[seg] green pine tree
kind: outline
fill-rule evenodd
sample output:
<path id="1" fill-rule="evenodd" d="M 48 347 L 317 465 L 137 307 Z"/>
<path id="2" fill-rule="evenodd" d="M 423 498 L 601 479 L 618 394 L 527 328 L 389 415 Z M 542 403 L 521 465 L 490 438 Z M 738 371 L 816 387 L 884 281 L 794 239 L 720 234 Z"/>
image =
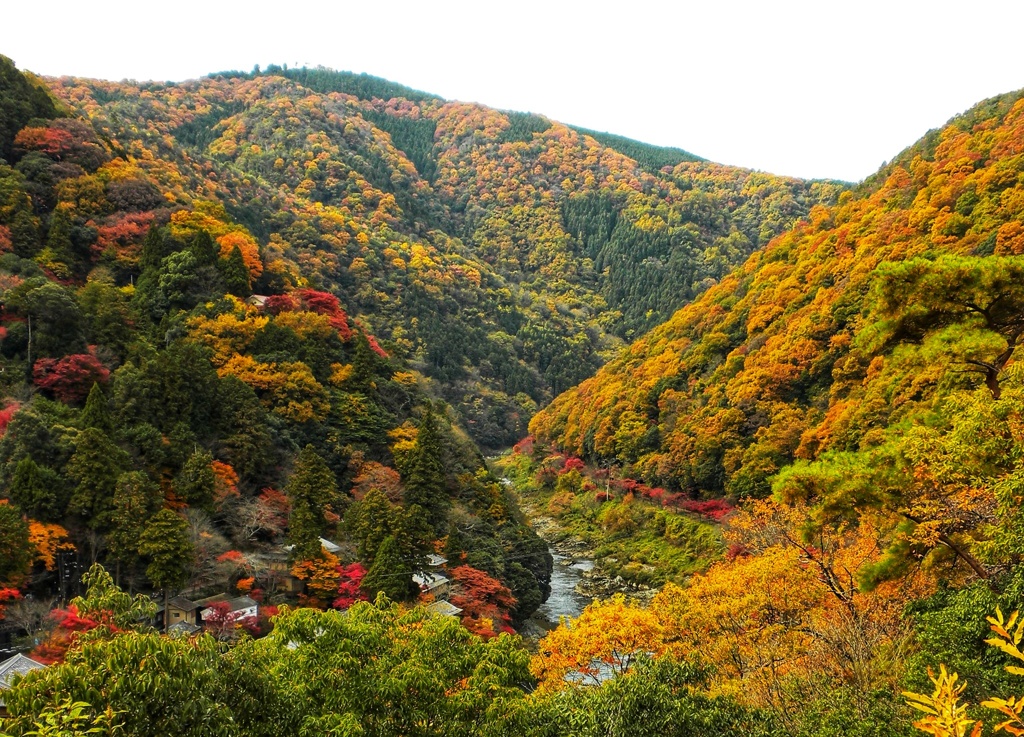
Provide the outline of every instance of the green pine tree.
<path id="1" fill-rule="evenodd" d="M 238 297 L 246 298 L 252 293 L 250 281 L 250 273 L 239 248 L 236 244 L 232 249 L 227 259 L 219 259 L 218 266 L 227 292 Z"/>
<path id="2" fill-rule="evenodd" d="M 113 510 L 111 516 L 111 529 L 107 537 L 107 541 L 111 557 L 116 561 L 115 580 L 119 582 L 121 565 L 131 565 L 137 560 L 139 545 L 146 523 L 152 515 L 160 500 L 160 490 L 143 472 L 127 472 L 118 477 L 113 499 Z"/>
<path id="3" fill-rule="evenodd" d="M 174 479 L 174 487 L 176 495 L 191 506 L 212 510 L 214 503 L 214 496 L 216 480 L 212 465 L 213 461 L 212 455 L 204 450 L 198 449 L 190 456 Z"/>
<path id="4" fill-rule="evenodd" d="M 388 536 L 381 544 L 373 563 L 360 585 L 370 599 L 374 600 L 381 591 L 392 601 L 411 601 L 418 593 L 418 588 L 412 580 L 413 567 L 403 557 L 399 544 L 394 536 Z"/>
<path id="5" fill-rule="evenodd" d="M 205 266 L 212 266 L 216 265 L 219 258 L 219 249 L 216 243 L 210 234 L 204 230 L 200 230 L 193 237 L 189 246 L 189 252 L 194 256 L 196 265 L 200 267 Z"/>
<path id="6" fill-rule="evenodd" d="M 403 479 L 406 490 L 405 500 L 408 505 L 417 505 L 425 511 L 429 523 L 436 530 L 440 530 L 445 520 L 449 502 L 446 487 L 443 446 L 436 418 L 432 408 L 428 405 L 420 425 L 415 443 L 403 470 Z"/>
<path id="7" fill-rule="evenodd" d="M 148 560 L 146 575 L 155 588 L 163 590 L 164 596 L 164 629 L 169 623 L 167 605 L 170 589 L 182 587 L 187 581 L 194 551 L 189 535 L 188 524 L 183 517 L 169 509 L 163 509 L 153 516 L 143 530 L 139 538 L 138 553 Z"/>
<path id="8" fill-rule="evenodd" d="M 118 477 L 128 465 L 126 454 L 111 441 L 107 435 L 97 428 L 89 427 L 80 432 L 75 442 L 75 451 L 67 465 L 67 474 L 75 485 L 69 505 L 69 512 L 77 516 L 91 529 L 105 531 L 109 526 L 114 490 Z"/>
<path id="9" fill-rule="evenodd" d="M 376 390 L 375 378 L 378 356 L 373 351 L 365 334 L 357 331 L 353 338 L 352 376 L 348 379 L 348 385 L 352 391 L 370 395 Z"/>
<path id="10" fill-rule="evenodd" d="M 28 525 L 18 508 L 12 504 L 0 504 L 0 588 L 10 585 L 19 586 L 28 570 L 33 557 L 32 547 L 29 542 Z"/>
<path id="11" fill-rule="evenodd" d="M 384 539 L 395 534 L 399 522 L 400 510 L 388 500 L 384 492 L 377 488 L 373 488 L 368 491 L 363 499 L 352 506 L 348 519 L 352 534 L 356 541 L 359 560 L 371 566 Z"/>
<path id="12" fill-rule="evenodd" d="M 94 382 L 81 415 L 80 422 L 82 428 L 94 428 L 101 431 L 109 437 L 113 434 L 113 425 L 109 410 L 107 399 L 99 384 Z"/>
<path id="13" fill-rule="evenodd" d="M 72 222 L 64 209 L 58 207 L 51 215 L 46 245 L 57 259 L 66 264 L 70 264 L 74 262 L 73 249 L 73 243 L 71 238 Z"/>
<path id="14" fill-rule="evenodd" d="M 8 489 L 9 496 L 12 501 L 34 519 L 46 520 L 59 517 L 59 513 L 56 495 L 48 483 L 41 468 L 31 457 L 26 455 L 17 464 Z"/>
<path id="15" fill-rule="evenodd" d="M 291 505 L 288 539 L 293 548 L 292 555 L 294 560 L 308 560 L 322 556 L 320 539 L 327 531 L 325 509 L 337 501 L 338 494 L 337 483 L 334 474 L 312 445 L 308 445 L 298 454 L 291 477 L 286 487 L 286 492 Z"/>

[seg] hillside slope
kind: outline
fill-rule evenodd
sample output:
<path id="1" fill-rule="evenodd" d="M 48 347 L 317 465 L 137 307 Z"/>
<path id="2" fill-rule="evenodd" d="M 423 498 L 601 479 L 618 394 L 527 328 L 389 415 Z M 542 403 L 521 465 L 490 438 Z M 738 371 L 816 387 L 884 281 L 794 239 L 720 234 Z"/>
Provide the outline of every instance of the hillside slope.
<path id="1" fill-rule="evenodd" d="M 688 159 L 681 153 L 603 135 L 600 141 L 540 116 L 501 112 L 478 105 L 450 102 L 375 78 L 322 70 L 269 69 L 259 74 L 226 73 L 183 84 L 131 84 L 72 79 L 50 80 L 55 94 L 91 122 L 116 155 L 145 171 L 169 196 L 170 208 L 217 201 L 255 236 L 267 267 L 252 288 L 268 295 L 306 284 L 339 295 L 344 308 L 380 338 L 385 347 L 439 382 L 438 390 L 457 408 L 477 442 L 492 448 L 514 443 L 537 406 L 587 377 L 627 339 L 658 323 L 822 201 L 833 201 L 843 187 L 834 183 L 811 183 Z M 133 265 L 109 253 L 99 258 L 121 284 L 133 278 Z"/>
<path id="2" fill-rule="evenodd" d="M 623 463 L 648 480 L 700 495 L 766 496 L 771 476 L 796 459 L 815 459 L 830 451 L 852 451 L 880 444 L 882 432 L 920 414 L 954 389 L 996 384 L 1012 363 L 1022 309 L 1014 282 L 1024 248 L 1024 104 L 1016 93 L 985 101 L 908 149 L 855 193 L 844 193 L 835 207 L 820 206 L 701 297 L 635 343 L 591 379 L 560 396 L 534 419 L 530 429 L 540 438 L 586 458 Z"/>
<path id="3" fill-rule="evenodd" d="M 487 615 L 497 629 L 529 614 L 545 597 L 551 564 L 545 544 L 527 527 L 455 417 L 404 359 L 383 351 L 368 328 L 344 311 L 335 295 L 304 286 L 296 264 L 273 258 L 218 202 L 184 195 L 186 161 L 130 156 L 85 120 L 58 114 L 47 93 L 0 56 L 0 77 L 22 81 L 0 93 L 3 119 L 27 123 L 9 137 L 10 161 L 0 160 L 0 584 L 8 596 L 30 590 L 42 599 L 58 594 L 89 563 L 101 562 L 131 585 L 196 594 L 236 589 L 275 602 L 297 592 L 284 587 L 289 573 L 306 582 L 304 603 L 330 605 L 339 595 L 340 560 L 320 544 L 327 537 L 349 573 L 371 576 L 360 594 L 359 580 L 347 582 L 360 597 L 385 589 L 394 600 L 414 598 L 413 571 L 423 567 L 427 555 L 445 550 L 455 568 L 468 565 L 471 577 L 503 592 L 502 606 Z M 252 298 L 252 286 L 262 279 L 281 288 L 266 299 Z"/>

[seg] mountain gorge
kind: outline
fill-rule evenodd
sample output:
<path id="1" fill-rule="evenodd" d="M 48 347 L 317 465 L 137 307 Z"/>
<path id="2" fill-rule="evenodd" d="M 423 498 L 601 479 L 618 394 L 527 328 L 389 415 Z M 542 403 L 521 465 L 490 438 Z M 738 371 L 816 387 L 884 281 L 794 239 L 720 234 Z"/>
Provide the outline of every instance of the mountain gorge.
<path id="1" fill-rule="evenodd" d="M 789 737 L 961 737 L 1023 724 L 1016 675 L 1024 604 L 1024 377 L 1016 352 L 1024 332 L 1024 92 L 988 99 L 926 135 L 861 184 L 777 177 L 526 114 L 448 100 L 364 74 L 275 66 L 172 83 L 34 77 L 0 56 L 0 631 L 19 633 L 41 667 L 7 690 L 0 733 L 134 735 L 785 735 Z M 530 523 L 544 527 L 619 590 L 529 645 L 516 633 L 551 592 L 552 553 Z M 159 633 L 195 602 L 246 599 L 259 614 L 236 621 L 222 608 L 179 638 Z"/>

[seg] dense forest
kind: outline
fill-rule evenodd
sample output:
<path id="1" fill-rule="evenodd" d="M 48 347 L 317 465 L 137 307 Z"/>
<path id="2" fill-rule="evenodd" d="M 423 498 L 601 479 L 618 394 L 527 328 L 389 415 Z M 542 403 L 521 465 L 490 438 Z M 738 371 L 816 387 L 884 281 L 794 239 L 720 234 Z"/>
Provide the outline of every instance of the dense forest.
<path id="1" fill-rule="evenodd" d="M 368 75 L 273 66 L 177 84 L 35 78 L 0 56 L 0 631 L 40 665 L 2 692 L 0 735 L 627 735 L 950 736 L 1024 730 L 1022 689 L 1022 482 L 1024 379 L 1014 357 L 1024 326 L 1024 93 L 991 98 L 927 135 L 862 184 L 806 182 L 707 162 L 691 154 L 563 125 L 542 116 L 449 101 Z M 553 558 L 520 509 L 520 502 L 593 551 L 599 570 L 643 595 L 601 598 L 529 647 L 516 632 L 549 594 Z M 171 613 L 203 608 L 201 626 L 171 628 Z M 482 455 L 516 444 L 490 467 Z M 234 601 L 259 613 L 235 619 Z"/>
<path id="2" fill-rule="evenodd" d="M 3 61 L 4 109 L 11 111 L 0 149 L 11 152 L 0 168 L 0 270 L 3 294 L 0 390 L 0 583 L 27 616 L 51 593 L 65 600 L 76 592 L 79 577 L 92 563 L 103 563 L 120 586 L 201 595 L 227 590 L 275 605 L 285 596 L 288 577 L 300 580 L 299 602 L 330 607 L 349 585 L 358 600 L 384 590 L 394 602 L 419 595 L 412 578 L 429 556 L 443 553 L 461 587 L 465 625 L 490 636 L 529 615 L 546 596 L 551 557 L 483 461 L 456 415 L 405 360 L 384 350 L 365 324 L 345 312 L 337 295 L 296 284 L 253 298 L 253 286 L 275 267 L 251 232 L 210 199 L 183 206 L 134 160 L 120 158 L 92 126 Z M 61 648 L 59 630 L 39 653 Z"/>
<path id="3" fill-rule="evenodd" d="M 533 418 L 533 459 L 519 463 L 539 494 L 554 500 L 561 515 L 598 516 L 604 506 L 627 507 L 636 526 L 658 508 L 706 509 L 740 506 L 723 520 L 722 560 L 704 574 L 658 596 L 673 597 L 685 650 L 716 662 L 719 689 L 800 721 L 801 702 L 811 701 L 815 719 L 850 712 L 862 733 L 895 734 L 909 730 L 882 726 L 885 712 L 906 711 L 899 689 L 933 692 L 925 673 L 935 672 L 937 707 L 927 698 L 917 704 L 935 711 L 924 723 L 933 734 L 969 734 L 974 719 L 1019 726 L 1017 702 L 993 711 L 950 707 L 962 695 L 972 703 L 1021 688 L 1010 677 L 1022 630 L 1002 617 L 1021 607 L 1021 413 L 1024 377 L 1014 355 L 1024 328 L 1024 225 L 1024 99 L 1019 92 L 984 101 L 921 140 L 833 206 L 820 206 L 711 289 Z M 574 462 L 593 471 L 563 481 Z M 940 665 L 967 677 L 959 684 Z M 935 712 L 953 720 L 940 726 Z"/>
<path id="4" fill-rule="evenodd" d="M 501 112 L 478 105 L 450 102 L 371 77 L 316 69 L 271 68 L 249 73 L 230 72 L 183 84 L 128 84 L 66 78 L 51 81 L 52 90 L 72 114 L 86 118 L 114 160 L 129 162 L 162 192 L 168 210 L 219 207 L 252 237 L 264 265 L 251 286 L 260 295 L 308 287 L 336 294 L 343 309 L 375 335 L 385 349 L 431 380 L 481 446 L 499 450 L 519 440 L 536 408 L 589 376 L 628 339 L 654 326 L 820 203 L 834 201 L 844 185 L 802 181 L 713 164 L 623 139 L 586 135 L 537 115 Z M 90 244 L 97 256 L 67 274 L 81 280 L 96 266 L 105 267 L 118 287 L 134 278 L 144 228 L 125 214 L 101 210 L 78 213 L 78 220 L 119 234 Z"/>

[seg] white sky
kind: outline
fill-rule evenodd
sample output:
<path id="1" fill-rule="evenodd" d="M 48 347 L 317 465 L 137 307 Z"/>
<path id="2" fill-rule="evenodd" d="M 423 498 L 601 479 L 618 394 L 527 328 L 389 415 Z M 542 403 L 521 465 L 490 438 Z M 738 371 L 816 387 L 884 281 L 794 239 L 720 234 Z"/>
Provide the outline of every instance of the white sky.
<path id="1" fill-rule="evenodd" d="M 550 0 L 454 0 L 295 2 L 133 1 L 28 3 L 5 0 L 0 19 L 0 51 L 22 67 L 42 74 L 121 79 L 184 80 L 227 69 L 249 70 L 256 64 L 320 65 L 377 75 L 451 99 L 476 101 L 498 108 L 538 112 L 560 121 L 688 150 L 711 160 L 796 176 L 861 180 L 926 132 L 986 97 L 1024 87 L 1024 56 L 1021 52 L 1024 4 L 1021 0 L 846 0 L 720 0 L 713 2 L 634 0 L 612 4 Z"/>

